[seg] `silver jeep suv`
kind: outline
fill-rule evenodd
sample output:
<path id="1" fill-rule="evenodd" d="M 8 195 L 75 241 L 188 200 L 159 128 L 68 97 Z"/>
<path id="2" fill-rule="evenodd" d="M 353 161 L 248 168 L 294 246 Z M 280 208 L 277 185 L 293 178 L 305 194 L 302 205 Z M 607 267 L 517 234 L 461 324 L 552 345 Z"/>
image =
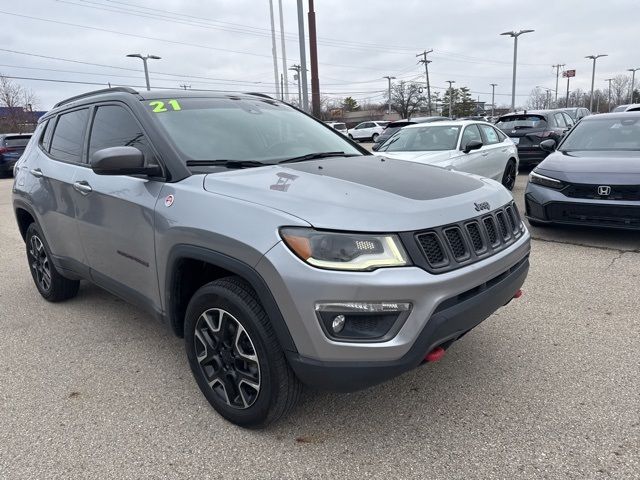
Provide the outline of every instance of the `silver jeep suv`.
<path id="1" fill-rule="evenodd" d="M 293 107 L 262 95 L 164 91 L 140 92 L 125 88 L 114 88 L 69 98 L 44 116 L 15 170 L 13 203 L 35 285 L 45 300 L 62 301 L 77 295 L 80 280 L 87 280 L 151 312 L 185 339 L 188 360 L 195 379 L 209 402 L 223 417 L 241 426 L 263 427 L 292 409 L 304 384 L 347 392 L 377 384 L 438 357 L 453 343 L 518 294 L 528 272 L 529 237 L 509 192 L 494 181 L 420 164 L 374 156 L 329 127 Z"/>

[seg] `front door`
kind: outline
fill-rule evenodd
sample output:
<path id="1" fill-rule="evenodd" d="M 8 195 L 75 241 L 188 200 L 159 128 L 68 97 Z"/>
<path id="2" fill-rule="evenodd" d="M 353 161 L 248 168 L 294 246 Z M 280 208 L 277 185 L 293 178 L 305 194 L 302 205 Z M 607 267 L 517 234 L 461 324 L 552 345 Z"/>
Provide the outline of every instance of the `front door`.
<path id="1" fill-rule="evenodd" d="M 155 260 L 154 215 L 155 207 L 163 182 L 145 178 L 123 175 L 97 175 L 88 167 L 82 176 L 76 176 L 76 183 L 83 186 L 84 192 L 78 194 L 76 199 L 78 228 L 91 270 L 91 275 L 94 282 L 141 305 L 159 310 L 159 290 Z M 156 157 L 140 124 L 124 105 L 114 104 L 99 105 L 95 110 L 89 136 L 88 159 L 97 150 L 117 146 L 134 146 L 142 151 L 147 163 L 156 163 Z"/>
<path id="2" fill-rule="evenodd" d="M 482 175 L 482 165 L 484 157 L 482 150 L 472 150 L 467 153 L 463 153 L 467 144 L 472 141 L 478 141 L 482 142 L 482 137 L 477 125 L 472 124 L 465 127 L 461 137 L 459 149 L 460 150 L 459 154 L 452 162 L 453 169 L 464 172 Z"/>

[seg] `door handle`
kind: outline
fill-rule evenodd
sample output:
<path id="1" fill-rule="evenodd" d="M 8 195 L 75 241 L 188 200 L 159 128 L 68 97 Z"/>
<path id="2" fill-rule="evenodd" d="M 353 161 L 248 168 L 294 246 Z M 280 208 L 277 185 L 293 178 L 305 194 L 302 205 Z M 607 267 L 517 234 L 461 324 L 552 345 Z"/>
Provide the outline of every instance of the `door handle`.
<path id="1" fill-rule="evenodd" d="M 75 190 L 83 195 L 87 195 L 92 192 L 92 187 L 85 181 L 74 182 L 73 187 Z"/>
<path id="2" fill-rule="evenodd" d="M 30 172 L 34 177 L 39 178 L 43 177 L 43 173 L 40 168 L 34 168 L 36 169 L 31 169 Z"/>

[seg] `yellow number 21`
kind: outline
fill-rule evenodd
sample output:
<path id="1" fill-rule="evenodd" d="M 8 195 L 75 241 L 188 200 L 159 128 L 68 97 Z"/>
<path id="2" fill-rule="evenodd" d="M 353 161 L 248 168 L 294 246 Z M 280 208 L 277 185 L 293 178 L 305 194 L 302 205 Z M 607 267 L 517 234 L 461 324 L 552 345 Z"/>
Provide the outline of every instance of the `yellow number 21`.
<path id="1" fill-rule="evenodd" d="M 153 113 L 159 113 L 166 112 L 169 110 L 165 106 L 165 102 L 161 101 L 154 101 L 149 103 L 150 106 L 153 107 Z M 178 101 L 173 99 L 167 102 L 171 107 L 173 111 L 178 111 L 182 109 Z"/>

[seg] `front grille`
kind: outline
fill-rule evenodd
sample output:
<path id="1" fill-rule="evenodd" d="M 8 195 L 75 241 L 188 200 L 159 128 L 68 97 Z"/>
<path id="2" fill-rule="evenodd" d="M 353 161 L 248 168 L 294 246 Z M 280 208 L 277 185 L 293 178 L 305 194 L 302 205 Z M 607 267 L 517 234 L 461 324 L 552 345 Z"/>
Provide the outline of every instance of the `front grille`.
<path id="1" fill-rule="evenodd" d="M 570 184 L 562 190 L 562 193 L 568 197 L 573 198 L 606 200 L 631 201 L 640 201 L 640 185 L 612 185 Z M 605 196 L 598 193 L 598 188 L 601 186 L 609 186 L 611 189 L 610 194 Z"/>
<path id="2" fill-rule="evenodd" d="M 594 225 L 631 228 L 640 228 L 640 207 L 607 205 L 590 204 L 558 203 L 552 203 L 546 206 L 546 213 L 547 219 L 554 221 L 587 225 Z"/>
<path id="3" fill-rule="evenodd" d="M 452 270 L 485 258 L 494 254 L 512 244 L 523 235 L 525 230 L 514 202 L 484 215 L 451 225 L 447 225 L 414 234 L 420 253 L 426 261 L 416 262 L 432 273 L 441 273 Z"/>

